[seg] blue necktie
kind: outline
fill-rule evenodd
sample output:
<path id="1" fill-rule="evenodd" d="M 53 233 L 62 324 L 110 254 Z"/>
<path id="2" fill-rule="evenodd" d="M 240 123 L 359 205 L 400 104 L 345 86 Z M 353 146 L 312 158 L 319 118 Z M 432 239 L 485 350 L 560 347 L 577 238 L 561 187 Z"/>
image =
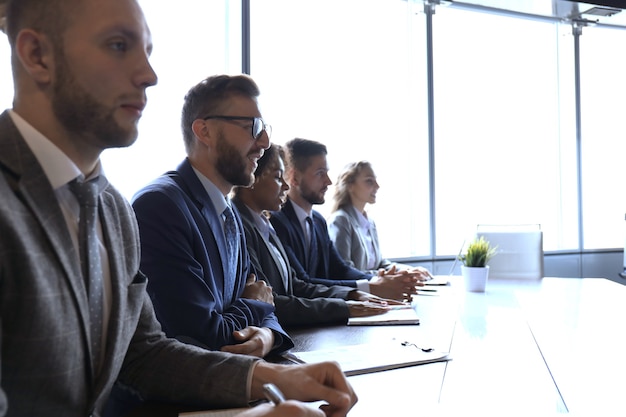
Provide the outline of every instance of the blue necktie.
<path id="1" fill-rule="evenodd" d="M 236 278 L 239 249 L 239 242 L 238 231 L 233 212 L 230 206 L 227 205 L 226 209 L 223 211 L 224 219 L 224 232 L 228 254 L 227 258 L 228 262 L 228 270 L 224 272 L 225 298 L 227 300 L 232 300 L 233 296 Z"/>
<path id="2" fill-rule="evenodd" d="M 97 373 L 102 349 L 103 305 L 103 274 L 97 232 L 98 199 L 102 182 L 97 179 L 85 182 L 72 181 L 69 185 L 71 190 L 76 197 L 80 205 L 78 242 L 82 271 L 88 298 L 90 318 L 90 333 L 91 357 L 94 375 Z"/>

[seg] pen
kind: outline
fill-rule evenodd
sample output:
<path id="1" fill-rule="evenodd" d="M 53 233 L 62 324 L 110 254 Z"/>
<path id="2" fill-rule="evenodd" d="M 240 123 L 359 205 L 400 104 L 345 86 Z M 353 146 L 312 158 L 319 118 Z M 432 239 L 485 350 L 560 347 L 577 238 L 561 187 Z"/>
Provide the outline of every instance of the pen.
<path id="1" fill-rule="evenodd" d="M 281 391 L 272 383 L 265 383 L 263 387 L 264 394 L 267 400 L 277 405 L 285 401 L 285 398 Z"/>

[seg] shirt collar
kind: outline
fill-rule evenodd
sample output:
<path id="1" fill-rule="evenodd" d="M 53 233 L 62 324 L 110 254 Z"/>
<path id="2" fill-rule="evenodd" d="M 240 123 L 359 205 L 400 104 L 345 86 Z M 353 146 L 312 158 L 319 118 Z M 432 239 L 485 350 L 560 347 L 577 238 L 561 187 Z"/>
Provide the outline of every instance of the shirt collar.
<path id="1" fill-rule="evenodd" d="M 371 223 L 369 219 L 360 211 L 354 207 L 353 208 L 356 213 L 357 219 L 359 224 L 361 228 L 365 230 L 369 230 Z"/>
<path id="2" fill-rule="evenodd" d="M 304 224 L 306 220 L 307 217 L 311 216 L 312 213 L 308 213 L 301 207 L 297 204 L 291 200 L 294 211 L 300 223 Z"/>
<path id="3" fill-rule="evenodd" d="M 273 232 L 274 230 L 268 218 L 262 214 L 256 212 L 246 205 L 246 209 L 247 208 L 251 214 L 255 225 L 264 238 L 269 240 L 270 232 Z"/>
<path id="4" fill-rule="evenodd" d="M 227 206 L 230 206 L 229 201 L 222 193 L 216 185 L 210 181 L 210 180 L 194 167 L 192 165 L 192 168 L 196 174 L 201 183 L 207 192 L 212 203 L 215 208 L 217 213 L 220 215 L 223 213 Z"/>
<path id="5" fill-rule="evenodd" d="M 9 110 L 9 114 L 13 122 L 38 161 L 52 186 L 55 190 L 63 186 L 78 177 L 84 178 L 82 172 L 66 154 L 40 132 L 36 129 L 13 110 Z M 99 160 L 97 165 L 89 179 L 103 175 L 103 169 Z"/>

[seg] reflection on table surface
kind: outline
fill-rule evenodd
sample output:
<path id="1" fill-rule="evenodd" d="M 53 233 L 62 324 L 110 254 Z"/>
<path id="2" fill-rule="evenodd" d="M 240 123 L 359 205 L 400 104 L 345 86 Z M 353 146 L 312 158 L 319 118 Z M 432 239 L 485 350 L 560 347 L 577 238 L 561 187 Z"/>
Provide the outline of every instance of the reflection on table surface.
<path id="1" fill-rule="evenodd" d="M 497 412 L 509 415 L 548 415 L 566 413 L 581 415 L 626 415 L 626 401 L 622 392 L 621 380 L 626 373 L 626 336 L 621 328 L 621 318 L 626 316 L 626 287 L 606 279 L 545 278 L 541 280 L 490 280 L 485 293 L 469 293 L 464 291 L 460 277 L 451 277 L 451 287 L 439 288 L 439 296 L 417 296 L 413 302 L 421 320 L 420 326 L 396 326 L 356 328 L 338 327 L 291 330 L 298 350 L 317 349 L 343 344 L 354 344 L 384 340 L 409 340 L 420 346 L 450 351 L 451 361 L 424 365 L 349 378 L 360 398 L 350 416 L 389 415 L 461 415 L 473 412 Z"/>
<path id="2" fill-rule="evenodd" d="M 626 335 L 623 329 L 622 317 L 626 317 L 626 287 L 609 280 L 598 278 L 545 278 L 541 280 L 489 280 L 486 293 L 469 293 L 464 291 L 460 277 L 450 277 L 451 286 L 438 288 L 437 295 L 414 296 L 413 305 L 420 318 L 420 325 L 360 326 L 335 326 L 288 329 L 295 342 L 295 351 L 325 349 L 339 346 L 392 341 L 413 343 L 418 346 L 449 352 L 452 360 L 348 377 L 359 397 L 359 401 L 349 415 L 354 417 L 387 416 L 455 416 L 483 414 L 544 416 L 568 413 L 583 416 L 603 416 L 626 415 L 626 398 L 623 394 L 622 380 L 626 375 Z M 140 413 L 135 415 L 173 415 L 161 413 Z"/>

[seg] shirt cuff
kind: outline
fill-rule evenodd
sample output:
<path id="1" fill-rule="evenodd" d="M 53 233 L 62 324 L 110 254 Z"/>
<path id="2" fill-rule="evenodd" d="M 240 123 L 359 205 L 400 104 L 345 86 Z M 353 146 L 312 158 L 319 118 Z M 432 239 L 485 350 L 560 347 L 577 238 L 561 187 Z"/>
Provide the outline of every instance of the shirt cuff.
<path id="1" fill-rule="evenodd" d="M 364 279 L 362 280 L 356 280 L 356 283 L 357 289 L 369 293 L 370 291 L 369 281 Z"/>
<path id="2" fill-rule="evenodd" d="M 260 360 L 255 360 L 252 364 L 249 370 L 247 378 L 246 391 L 246 397 L 250 403 L 254 399 L 251 399 L 251 394 L 253 377 L 254 371 L 256 367 L 260 362 Z"/>

